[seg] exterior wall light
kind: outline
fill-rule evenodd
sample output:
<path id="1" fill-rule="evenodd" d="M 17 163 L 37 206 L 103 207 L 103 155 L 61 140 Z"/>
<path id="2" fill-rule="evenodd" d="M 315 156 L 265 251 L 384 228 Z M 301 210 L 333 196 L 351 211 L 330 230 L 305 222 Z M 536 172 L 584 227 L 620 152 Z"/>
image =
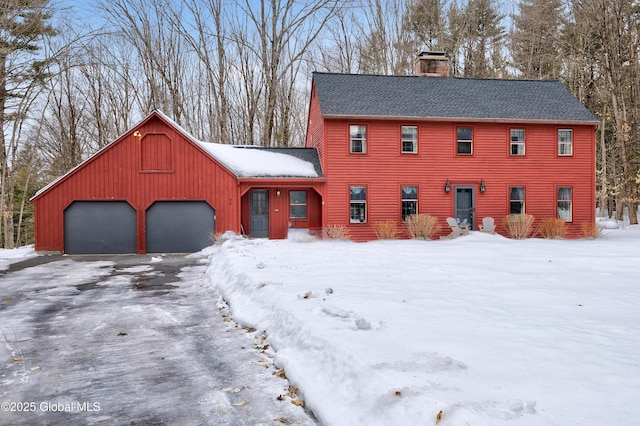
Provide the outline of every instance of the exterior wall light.
<path id="1" fill-rule="evenodd" d="M 276 189 L 276 196 L 279 198 L 281 195 L 281 191 L 280 189 Z"/>
<path id="2" fill-rule="evenodd" d="M 444 186 L 444 190 L 447 194 L 448 193 L 451 191 L 451 184 L 449 180 L 448 181 L 448 177 L 447 179 Z"/>
<path id="3" fill-rule="evenodd" d="M 482 178 L 480 184 L 479 188 L 479 190 L 482 194 L 483 193 L 486 191 L 486 187 L 483 179 Z"/>

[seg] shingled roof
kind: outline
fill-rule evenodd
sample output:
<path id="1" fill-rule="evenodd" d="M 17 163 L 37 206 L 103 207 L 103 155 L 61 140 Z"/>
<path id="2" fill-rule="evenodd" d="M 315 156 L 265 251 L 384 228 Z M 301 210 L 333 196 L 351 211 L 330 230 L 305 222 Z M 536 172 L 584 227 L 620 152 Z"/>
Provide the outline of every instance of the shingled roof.
<path id="1" fill-rule="evenodd" d="M 314 72 L 313 79 L 322 114 L 325 118 L 354 117 L 369 118 L 440 119 L 517 122 L 550 122 L 598 124 L 597 118 L 582 105 L 558 80 L 523 80 L 426 77 L 422 76 L 392 76 L 324 73 Z"/>

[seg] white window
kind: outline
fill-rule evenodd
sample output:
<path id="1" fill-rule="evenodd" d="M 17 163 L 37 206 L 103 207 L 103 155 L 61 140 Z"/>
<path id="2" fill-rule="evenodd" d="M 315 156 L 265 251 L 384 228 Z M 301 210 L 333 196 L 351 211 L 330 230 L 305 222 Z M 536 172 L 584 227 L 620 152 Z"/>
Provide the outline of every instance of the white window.
<path id="1" fill-rule="evenodd" d="M 401 126 L 402 140 L 401 142 L 402 146 L 402 153 L 417 153 L 418 139 L 418 126 Z"/>
<path id="2" fill-rule="evenodd" d="M 574 153 L 572 151 L 573 139 L 573 129 L 558 129 L 558 156 L 570 156 Z"/>
<path id="3" fill-rule="evenodd" d="M 366 192 L 366 186 L 350 186 L 350 223 L 366 223 L 366 205 L 367 201 Z"/>
<path id="4" fill-rule="evenodd" d="M 350 153 L 366 153 L 366 125 L 350 125 Z"/>
<path id="5" fill-rule="evenodd" d="M 510 187 L 510 214 L 521 214 L 525 213 L 525 187 Z"/>
<path id="6" fill-rule="evenodd" d="M 566 221 L 567 223 L 572 221 L 572 187 L 558 187 L 557 198 L 557 217 Z"/>
<path id="7" fill-rule="evenodd" d="M 473 129 L 469 127 L 457 127 L 457 154 L 467 155 L 471 155 L 473 152 Z"/>
<path id="8" fill-rule="evenodd" d="M 408 216 L 417 214 L 417 186 L 402 186 L 402 198 L 401 202 L 402 214 L 402 220 L 405 221 Z"/>
<path id="9" fill-rule="evenodd" d="M 290 191 L 290 218 L 296 218 L 298 219 L 307 217 L 307 191 Z"/>
<path id="10" fill-rule="evenodd" d="M 510 129 L 510 155 L 515 156 L 525 156 L 525 129 Z"/>

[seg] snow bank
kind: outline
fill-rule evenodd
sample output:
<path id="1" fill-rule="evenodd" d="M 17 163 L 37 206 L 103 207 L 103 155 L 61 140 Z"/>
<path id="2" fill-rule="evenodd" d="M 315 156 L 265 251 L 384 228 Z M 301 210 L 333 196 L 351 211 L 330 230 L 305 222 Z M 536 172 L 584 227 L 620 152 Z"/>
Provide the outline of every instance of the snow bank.
<path id="1" fill-rule="evenodd" d="M 476 232 L 453 240 L 433 241 L 377 241 L 373 242 L 230 240 L 217 247 L 208 271 L 209 279 L 231 306 L 233 318 L 247 326 L 266 331 L 277 359 L 321 422 L 332 425 L 372 424 L 376 425 L 429 424 L 449 425 L 632 424 L 640 414 L 635 398 L 640 390 L 640 335 L 636 332 L 640 321 L 638 276 L 640 272 L 640 227 L 630 227 L 624 230 L 605 231 L 605 238 L 596 240 L 512 240 Z"/>
<path id="2" fill-rule="evenodd" d="M 33 245 L 29 245 L 13 249 L 0 249 L 0 271 L 6 269 L 13 263 L 25 260 L 25 259 L 37 256 Z"/>

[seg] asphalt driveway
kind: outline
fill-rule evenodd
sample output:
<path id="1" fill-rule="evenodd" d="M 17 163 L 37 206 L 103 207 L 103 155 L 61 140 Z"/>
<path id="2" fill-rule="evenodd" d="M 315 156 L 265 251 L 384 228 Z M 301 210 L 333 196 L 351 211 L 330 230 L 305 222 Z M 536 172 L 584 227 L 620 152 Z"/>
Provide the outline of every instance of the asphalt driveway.
<path id="1" fill-rule="evenodd" d="M 292 404 L 292 398 L 300 398 L 272 364 L 271 352 L 260 333 L 238 327 L 228 317 L 228 308 L 208 286 L 205 277 L 207 257 L 177 255 L 165 256 L 40 256 L 16 263 L 0 273 L 0 425 L 63 425 L 93 424 L 196 425 L 316 424 L 313 418 L 299 406 Z"/>

